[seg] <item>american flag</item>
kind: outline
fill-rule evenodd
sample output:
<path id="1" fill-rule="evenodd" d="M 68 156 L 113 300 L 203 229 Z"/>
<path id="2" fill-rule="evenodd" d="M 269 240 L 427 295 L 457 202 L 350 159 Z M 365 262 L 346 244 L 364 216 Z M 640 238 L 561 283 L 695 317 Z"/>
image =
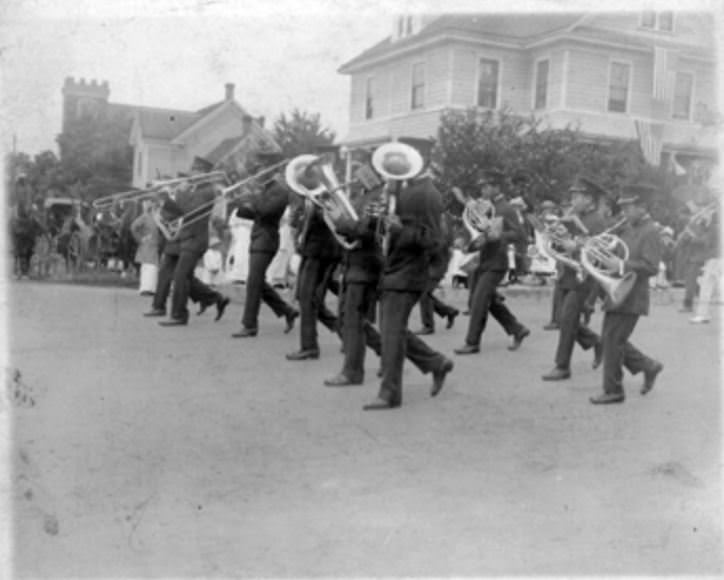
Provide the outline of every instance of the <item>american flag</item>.
<path id="1" fill-rule="evenodd" d="M 644 156 L 647 162 L 656 167 L 660 166 L 660 159 L 662 147 L 662 133 L 663 125 L 641 120 L 636 120 L 635 123 L 640 145 Z"/>

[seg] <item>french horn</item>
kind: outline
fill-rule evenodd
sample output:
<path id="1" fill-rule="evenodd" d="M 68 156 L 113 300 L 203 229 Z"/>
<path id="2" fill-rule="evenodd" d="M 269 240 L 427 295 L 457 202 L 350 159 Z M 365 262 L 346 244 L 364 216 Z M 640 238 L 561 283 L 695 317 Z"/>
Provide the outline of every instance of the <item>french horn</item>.
<path id="1" fill-rule="evenodd" d="M 621 275 L 621 264 L 629 258 L 629 249 L 625 242 L 618 236 L 609 232 L 605 232 L 587 239 L 581 250 L 581 265 L 585 272 L 597 281 L 606 293 L 613 307 L 619 306 L 626 298 L 635 284 L 637 277 L 636 272 L 628 272 Z"/>

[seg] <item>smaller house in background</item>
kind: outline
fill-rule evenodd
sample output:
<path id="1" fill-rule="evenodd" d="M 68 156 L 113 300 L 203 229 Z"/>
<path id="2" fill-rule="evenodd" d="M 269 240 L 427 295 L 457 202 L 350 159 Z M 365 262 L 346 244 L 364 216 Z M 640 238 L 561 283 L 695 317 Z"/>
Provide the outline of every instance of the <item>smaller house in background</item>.
<path id="1" fill-rule="evenodd" d="M 263 128 L 264 118 L 254 119 L 235 99 L 233 83 L 226 83 L 223 100 L 196 111 L 192 111 L 109 103 L 110 90 L 108 82 L 78 80 L 68 77 L 63 88 L 63 132 L 69 131 L 73 124 L 84 118 L 115 118 L 126 127 L 125 142 L 133 149 L 132 186 L 142 188 L 152 180 L 164 177 L 175 177 L 178 173 L 188 172 L 195 156 L 201 157 L 227 169 L 237 169 L 243 166 L 249 154 L 259 150 L 276 151 L 281 150 L 270 133 Z"/>

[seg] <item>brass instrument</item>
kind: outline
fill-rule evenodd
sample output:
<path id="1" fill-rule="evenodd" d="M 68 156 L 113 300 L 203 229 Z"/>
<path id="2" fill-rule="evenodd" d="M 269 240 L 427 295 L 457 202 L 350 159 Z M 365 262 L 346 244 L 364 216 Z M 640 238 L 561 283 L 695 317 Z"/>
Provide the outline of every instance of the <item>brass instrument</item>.
<path id="1" fill-rule="evenodd" d="M 109 195 L 95 199 L 91 203 L 92 207 L 97 210 L 102 211 L 109 209 L 118 203 L 125 201 L 138 201 L 143 199 L 155 197 L 165 189 L 173 189 L 177 187 L 199 185 L 206 182 L 211 182 L 226 179 L 226 174 L 222 171 L 213 171 L 213 172 L 165 180 L 153 181 L 151 187 L 140 190 L 131 190 Z"/>
<path id="2" fill-rule="evenodd" d="M 286 166 L 285 177 L 287 183 L 291 189 L 322 210 L 324 220 L 337 241 L 343 247 L 348 250 L 359 248 L 359 241 L 349 242 L 335 230 L 335 222 L 343 218 L 359 222 L 359 218 L 344 189 L 350 183 L 340 184 L 334 172 L 331 162 L 325 161 L 318 155 L 306 154 L 295 157 Z M 309 222 L 307 218 L 305 225 Z"/>
<path id="3" fill-rule="evenodd" d="M 718 200 L 714 200 L 706 206 L 702 208 L 692 215 L 677 239 L 677 245 L 701 236 L 705 233 L 711 225 L 715 215 L 718 210 Z"/>
<path id="4" fill-rule="evenodd" d="M 388 218 L 396 214 L 397 197 L 403 181 L 411 179 L 420 174 L 424 167 L 424 161 L 420 153 L 412 146 L 397 142 L 390 142 L 382 145 L 375 150 L 372 156 L 371 163 L 373 167 L 387 182 L 383 191 L 383 203 L 386 207 L 385 215 Z M 378 222 L 377 234 L 384 256 L 388 256 L 390 241 L 390 233 L 382 215 Z"/>
<path id="5" fill-rule="evenodd" d="M 495 215 L 496 211 L 494 205 L 490 200 L 483 198 L 473 199 L 466 202 L 462 215 L 462 219 L 463 223 L 470 235 L 470 240 L 468 247 L 479 249 L 488 239 L 498 239 L 502 231 L 502 218 Z"/>
<path id="6" fill-rule="evenodd" d="M 625 223 L 625 218 L 599 235 L 593 236 L 586 240 L 581 250 L 581 265 L 587 274 L 596 280 L 602 287 L 614 307 L 619 306 L 625 299 L 633 288 L 638 275 L 634 272 L 622 273 L 622 266 L 629 256 L 629 248 L 621 238 L 611 232 Z"/>

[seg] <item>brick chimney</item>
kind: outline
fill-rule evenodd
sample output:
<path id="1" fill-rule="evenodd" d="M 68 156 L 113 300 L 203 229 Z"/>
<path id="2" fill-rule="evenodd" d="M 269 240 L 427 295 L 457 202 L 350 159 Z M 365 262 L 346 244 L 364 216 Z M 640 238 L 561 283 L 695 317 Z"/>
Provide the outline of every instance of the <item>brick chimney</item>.
<path id="1" fill-rule="evenodd" d="M 225 99 L 226 101 L 230 101 L 234 100 L 234 93 L 235 85 L 232 83 L 226 83 L 225 86 Z"/>

